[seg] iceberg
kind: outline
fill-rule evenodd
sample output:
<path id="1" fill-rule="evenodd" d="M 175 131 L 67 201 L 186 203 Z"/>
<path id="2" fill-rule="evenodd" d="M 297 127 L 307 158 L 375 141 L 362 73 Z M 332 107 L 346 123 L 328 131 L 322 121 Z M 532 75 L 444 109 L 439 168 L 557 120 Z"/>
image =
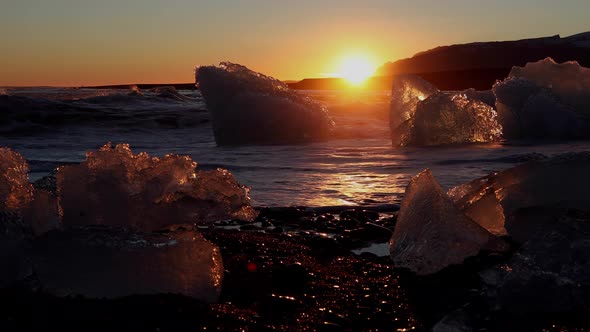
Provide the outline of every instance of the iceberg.
<path id="1" fill-rule="evenodd" d="M 419 275 L 423 275 L 435 273 L 450 265 L 463 263 L 466 258 L 477 255 L 481 249 L 485 248 L 494 241 L 494 236 L 482 227 L 463 214 L 454 204 L 435 179 L 429 170 L 425 170 L 411 179 L 404 196 L 393 235 L 390 242 L 391 256 L 396 266 L 408 268 Z"/>
<path id="2" fill-rule="evenodd" d="M 145 231 L 154 231 L 172 224 L 186 224 L 203 223 L 225 219 L 237 219 L 252 221 L 258 213 L 250 206 L 249 189 L 239 184 L 229 171 L 221 169 L 209 171 L 195 171 L 196 165 L 189 156 L 167 155 L 161 158 L 151 157 L 146 153 L 133 154 L 127 144 L 120 144 L 114 147 L 109 143 L 94 152 L 88 152 L 85 161 L 78 165 L 61 166 L 56 174 L 61 217 L 61 221 L 64 226 L 99 225 L 126 226 Z"/>
<path id="3" fill-rule="evenodd" d="M 197 232 L 180 227 L 163 232 L 147 234 L 134 232 L 124 228 L 114 228 L 107 226 L 86 226 L 77 228 L 49 232 L 34 241 L 32 259 L 35 273 L 44 291 L 60 296 L 69 296 L 80 295 L 90 298 L 117 298 L 131 295 L 152 294 L 181 294 L 206 302 L 216 302 L 220 294 L 223 275 L 223 264 L 219 248 L 206 240 Z"/>
<path id="4" fill-rule="evenodd" d="M 576 62 L 567 62 L 558 64 L 550 58 L 527 64 L 523 67 L 513 67 L 508 77 L 504 80 L 495 84 L 493 90 L 497 100 L 496 105 L 500 120 L 505 129 L 505 138 L 576 138 L 584 135 L 584 129 L 590 116 L 590 69 L 582 67 Z"/>
<path id="5" fill-rule="evenodd" d="M 549 89 L 567 104 L 577 110 L 586 114 L 590 114 L 590 68 L 581 67 L 576 61 L 571 61 L 558 64 L 551 57 L 537 62 L 531 62 L 522 67 L 514 66 L 509 74 L 509 78 L 523 78 L 531 81 L 541 87 Z"/>
<path id="6" fill-rule="evenodd" d="M 432 85 L 417 76 L 409 75 L 404 75 L 396 78 L 393 84 L 390 108 L 390 124 L 393 146 L 420 145 L 437 145 L 459 143 L 472 143 L 491 142 L 501 140 L 502 136 L 502 127 L 497 120 L 497 113 L 490 104 L 495 100 L 489 92 L 478 92 L 472 89 L 461 92 L 451 93 L 441 92 Z"/>
<path id="7" fill-rule="evenodd" d="M 196 83 L 204 98 L 211 116 L 215 139 L 218 145 L 265 144 L 299 143 L 326 139 L 331 136 L 334 128 L 334 123 L 323 105 L 300 93 L 290 90 L 286 84 L 276 79 L 253 71 L 241 65 L 228 62 L 223 62 L 216 66 L 202 66 L 197 68 L 195 74 Z"/>

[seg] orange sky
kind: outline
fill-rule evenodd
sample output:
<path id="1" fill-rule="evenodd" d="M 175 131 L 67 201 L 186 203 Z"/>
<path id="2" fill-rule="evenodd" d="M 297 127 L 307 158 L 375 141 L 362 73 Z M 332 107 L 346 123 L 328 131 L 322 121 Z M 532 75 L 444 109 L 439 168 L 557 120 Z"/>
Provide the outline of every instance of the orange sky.
<path id="1" fill-rule="evenodd" d="M 433 0 L 417 0 L 410 2 L 377 0 L 357 1 L 307 1 L 220 0 L 214 1 L 175 0 L 165 2 L 153 0 L 105 0 L 101 1 L 71 0 L 4 0 L 0 17 L 0 86 L 41 85 L 74 86 L 111 84 L 193 82 L 193 66 L 227 60 L 239 63 L 284 80 L 317 77 L 338 72 L 339 59 L 350 54 L 366 55 L 376 66 L 438 45 L 483 40 L 503 40 L 557 34 L 572 34 L 587 30 L 586 13 L 590 12 L 590 2 L 573 0 L 560 3 L 541 0 L 506 1 L 451 0 L 442 4 Z"/>

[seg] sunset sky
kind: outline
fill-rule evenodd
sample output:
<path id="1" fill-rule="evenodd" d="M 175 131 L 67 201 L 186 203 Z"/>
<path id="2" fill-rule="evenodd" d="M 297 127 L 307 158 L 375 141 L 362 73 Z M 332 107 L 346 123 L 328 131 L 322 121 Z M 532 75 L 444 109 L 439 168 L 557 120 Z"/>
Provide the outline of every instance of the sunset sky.
<path id="1" fill-rule="evenodd" d="M 3 0 L 0 13 L 0 86 L 29 85 L 51 85 L 72 86 L 110 84 L 192 82 L 194 65 L 216 63 L 225 60 L 241 63 L 251 68 L 285 80 L 326 76 L 338 72 L 342 57 L 361 55 L 376 66 L 388 61 L 411 56 L 417 52 L 440 45 L 475 41 L 504 40 L 560 34 L 564 36 L 590 30 L 588 19 L 590 0 L 555 1 L 551 0 L 414 0 L 410 1 L 390 0 L 301 0 L 295 1 L 271 0 L 165 0 Z"/>

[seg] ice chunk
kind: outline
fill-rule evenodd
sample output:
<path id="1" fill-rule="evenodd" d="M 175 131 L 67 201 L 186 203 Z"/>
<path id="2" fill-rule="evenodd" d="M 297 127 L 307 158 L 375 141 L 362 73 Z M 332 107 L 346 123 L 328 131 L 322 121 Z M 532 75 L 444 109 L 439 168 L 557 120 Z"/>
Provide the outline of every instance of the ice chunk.
<path id="1" fill-rule="evenodd" d="M 18 153 L 8 148 L 4 147 L 0 149 L 0 210 L 15 212 L 19 211 L 28 206 L 33 197 L 33 188 L 29 181 L 28 174 L 29 168 L 25 159 Z"/>
<path id="2" fill-rule="evenodd" d="M 425 170 L 411 179 L 404 196 L 391 242 L 391 255 L 396 265 L 408 268 L 420 275 L 435 273 L 450 265 L 462 263 L 467 257 L 474 256 L 493 239 L 492 235 L 483 228 L 464 215 L 453 203 L 434 178 L 429 170 Z"/>
<path id="3" fill-rule="evenodd" d="M 5 211 L 17 214 L 22 217 L 24 222 L 31 227 L 35 234 L 40 234 L 50 229 L 58 227 L 58 209 L 56 196 L 49 192 L 42 190 L 35 190 L 33 186 L 29 183 L 28 173 L 29 169 L 27 162 L 20 154 L 8 148 L 0 148 L 0 211 Z"/>
<path id="4" fill-rule="evenodd" d="M 548 89 L 540 86 L 534 82 L 524 78 L 510 77 L 494 85 L 494 92 L 497 98 L 496 105 L 498 112 L 498 117 L 504 128 L 505 138 L 564 138 L 580 136 L 582 129 L 582 122 L 577 114 L 556 95 Z"/>
<path id="5" fill-rule="evenodd" d="M 540 87 L 546 88 L 558 96 L 560 100 L 587 116 L 590 115 L 590 68 L 581 67 L 576 61 L 565 62 L 560 64 L 549 58 L 535 62 L 528 63 L 523 67 L 513 67 L 508 77 L 517 77 L 527 79 L 533 82 Z"/>
<path id="6" fill-rule="evenodd" d="M 207 302 L 217 302 L 220 293 L 223 274 L 223 264 L 218 247 L 205 240 L 199 233 L 181 228 L 165 232 L 146 234 L 104 226 L 85 226 L 87 227 L 48 232 L 33 243 L 33 263 L 36 274 L 43 288 L 47 291 L 60 296 L 77 295 L 93 298 L 114 298 L 132 295 L 173 293 L 185 295 Z"/>
<path id="7" fill-rule="evenodd" d="M 198 86 L 206 101 L 207 107 L 211 115 L 215 138 L 218 145 L 297 143 L 325 139 L 331 136 L 334 125 L 325 107 L 305 95 L 289 90 L 286 84 L 276 79 L 253 71 L 243 66 L 223 61 L 219 66 L 206 66 L 198 67 L 195 75 Z"/>
<path id="8" fill-rule="evenodd" d="M 58 169 L 57 178 L 60 205 L 62 212 L 62 223 L 67 226 L 100 224 L 128 226 L 147 231 L 156 230 L 171 224 L 188 223 L 200 223 L 232 218 L 250 221 L 256 217 L 256 213 L 250 205 L 249 189 L 239 184 L 229 171 L 219 169 L 212 171 L 195 171 L 196 164 L 187 156 L 167 155 L 161 158 L 152 158 L 146 153 L 133 154 L 128 145 L 119 143 L 115 148 L 108 144 L 95 152 L 88 152 L 86 160 L 79 165 L 64 166 Z"/>
<path id="9" fill-rule="evenodd" d="M 480 101 L 467 98 L 465 94 L 454 94 L 436 93 L 418 104 L 408 141 L 404 145 L 435 145 L 459 143 L 477 143 L 499 141 L 502 137 L 502 128 L 496 120 L 496 111 L 491 107 Z"/>
<path id="10" fill-rule="evenodd" d="M 529 215 L 538 209 L 557 206 L 582 210 L 588 210 L 590 193 L 590 178 L 587 173 L 590 166 L 590 152 L 569 153 L 542 160 L 533 161 L 508 169 L 451 189 L 449 195 L 458 207 L 483 226 L 493 232 L 502 234 L 502 227 L 506 229 L 509 235 L 521 242 L 527 239 L 544 219 L 539 215 L 531 219 Z"/>
<path id="11" fill-rule="evenodd" d="M 508 77 L 503 81 L 495 84 L 493 90 L 497 98 L 496 106 L 500 115 L 501 122 L 506 128 L 506 137 L 511 138 L 527 137 L 538 138 L 565 138 L 578 137 L 584 135 L 583 127 L 590 117 L 590 69 L 582 67 L 576 62 L 555 63 L 550 57 L 540 61 L 527 64 L 523 67 L 513 67 Z"/>
<path id="12" fill-rule="evenodd" d="M 398 146 L 403 145 L 408 139 L 407 137 L 411 128 L 411 121 L 416 113 L 417 105 L 431 95 L 437 93 L 438 89 L 430 83 L 415 75 L 401 75 L 396 77 L 393 83 L 390 110 L 390 123 L 393 145 Z"/>
<path id="13" fill-rule="evenodd" d="M 396 78 L 393 85 L 390 109 L 390 123 L 393 146 L 420 145 L 434 145 L 458 143 L 469 143 L 499 141 L 502 136 L 502 128 L 496 120 L 497 114 L 490 104 L 495 101 L 490 92 L 478 92 L 472 89 L 456 93 L 446 93 L 440 91 L 427 82 L 415 76 L 405 75 Z"/>

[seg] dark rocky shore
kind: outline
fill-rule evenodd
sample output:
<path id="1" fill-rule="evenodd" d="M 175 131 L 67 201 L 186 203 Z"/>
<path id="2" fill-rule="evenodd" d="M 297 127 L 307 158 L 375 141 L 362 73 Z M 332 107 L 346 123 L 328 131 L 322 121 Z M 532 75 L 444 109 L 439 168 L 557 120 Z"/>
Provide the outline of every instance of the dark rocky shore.
<path id="1" fill-rule="evenodd" d="M 411 179 L 401 205 L 319 207 L 253 208 L 242 199 L 247 190 L 235 182 L 229 173 L 195 173 L 190 159 L 170 155 L 163 160 L 174 161 L 178 171 L 188 170 L 190 187 L 157 186 L 159 159 L 147 159 L 147 155 L 133 156 L 126 146 L 106 147 L 89 156 L 93 162 L 67 166 L 32 184 L 28 182 L 25 160 L 7 149 L 11 190 L 4 194 L 5 211 L 0 211 L 0 324 L 3 330 L 91 330 L 192 331 L 197 330 L 250 331 L 590 331 L 590 212 L 587 208 L 589 153 L 573 153 L 533 160 L 445 191 L 427 169 Z M 136 166 L 138 159 L 155 166 L 130 173 L 131 179 L 110 174 L 86 182 L 85 176 L 63 177 L 64 172 L 84 173 L 103 158 L 107 160 L 114 154 Z M 168 211 L 183 211 L 183 216 L 200 216 L 203 221 L 189 224 Z M 88 186 L 70 192 L 70 198 L 86 198 L 90 203 L 65 202 L 69 186 Z M 130 193 L 116 186 L 123 182 L 148 184 Z M 47 216 L 57 214 L 55 200 L 60 202 L 62 223 Z M 140 200 L 157 192 L 171 192 L 175 195 Z M 144 214 L 128 214 L 127 205 Z M 139 216 L 145 216 L 152 224 L 144 224 Z M 72 222 L 63 223 L 66 211 Z M 198 188 L 208 188 L 205 196 Z M 164 206 L 153 203 L 167 200 Z"/>
<path id="2" fill-rule="evenodd" d="M 66 330 L 120 330 L 175 331 L 179 330 L 262 331 L 278 330 L 293 331 L 358 331 L 362 330 L 401 331 L 420 330 L 451 331 L 569 331 L 590 329 L 588 310 L 568 310 L 563 314 L 516 314 L 494 309 L 486 298 L 479 272 L 509 259 L 511 252 L 502 255 L 483 252 L 459 266 L 452 266 L 431 276 L 417 276 L 406 270 L 395 268 L 390 257 L 379 257 L 371 253 L 355 254 L 350 250 L 388 240 L 395 225 L 396 216 L 391 205 L 373 210 L 326 208 L 319 209 L 287 208 L 263 209 L 254 224 L 239 222 L 221 222 L 211 226 L 200 226 L 199 231 L 206 239 L 219 246 L 225 270 L 220 299 L 217 304 L 206 304 L 184 296 L 172 295 L 131 296 L 117 299 L 88 299 L 78 296 L 58 297 L 45 293 L 33 276 L 16 286 L 1 291 L 0 301 L 3 308 L 0 314 L 1 324 L 9 330 L 36 330 L 43 328 Z"/>

